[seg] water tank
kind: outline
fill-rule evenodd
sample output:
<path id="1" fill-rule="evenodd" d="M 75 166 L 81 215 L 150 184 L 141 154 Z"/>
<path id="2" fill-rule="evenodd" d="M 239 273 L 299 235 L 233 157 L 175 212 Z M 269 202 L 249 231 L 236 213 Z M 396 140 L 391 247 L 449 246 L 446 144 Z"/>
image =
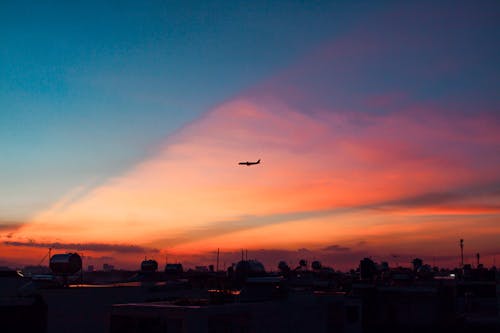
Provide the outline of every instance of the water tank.
<path id="1" fill-rule="evenodd" d="M 313 270 L 320 270 L 322 269 L 322 265 L 320 261 L 313 261 L 311 266 Z"/>
<path id="2" fill-rule="evenodd" d="M 76 253 L 68 253 L 64 254 L 56 254 L 51 257 L 49 266 L 53 273 L 57 275 L 71 275 L 76 273 L 82 269 L 82 260 L 80 256 Z"/>
<path id="3" fill-rule="evenodd" d="M 153 272 L 157 271 L 158 267 L 158 263 L 154 260 L 149 259 L 151 260 L 144 260 L 141 264 L 141 271 L 144 272 Z"/>
<path id="4" fill-rule="evenodd" d="M 286 273 L 290 272 L 290 268 L 286 262 L 284 261 L 280 261 L 278 265 L 278 269 L 281 271 L 279 272 Z"/>
<path id="5" fill-rule="evenodd" d="M 235 270 L 237 275 L 243 277 L 247 278 L 245 277 L 259 276 L 265 274 L 265 269 L 263 265 L 263 264 L 256 260 L 244 260 L 239 262 L 238 263 Z"/>
<path id="6" fill-rule="evenodd" d="M 423 265 L 423 260 L 419 258 L 416 258 L 412 260 L 413 268 L 413 269 L 415 272 L 419 270 Z"/>
<path id="7" fill-rule="evenodd" d="M 360 273 L 360 276 L 362 280 L 372 280 L 374 277 L 376 273 L 376 266 L 374 262 L 369 258 L 364 258 L 364 259 L 360 261 L 359 269 Z"/>

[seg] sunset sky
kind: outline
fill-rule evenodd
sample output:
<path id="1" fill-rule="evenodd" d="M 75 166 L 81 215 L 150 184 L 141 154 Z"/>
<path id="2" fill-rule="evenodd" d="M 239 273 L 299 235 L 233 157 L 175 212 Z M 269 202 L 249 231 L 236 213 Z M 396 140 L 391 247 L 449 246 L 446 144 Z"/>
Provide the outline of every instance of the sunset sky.
<path id="1" fill-rule="evenodd" d="M 124 268 L 138 268 L 143 257 L 182 262 L 187 266 L 213 263 L 219 247 L 225 267 L 236 261 L 242 248 L 273 270 L 281 259 L 295 265 L 299 259 L 318 260 L 339 269 L 354 268 L 362 257 L 406 266 L 417 255 L 427 263 L 452 267 L 459 262 L 459 238 L 465 239 L 466 262 L 472 262 L 477 252 L 488 267 L 500 259 L 500 3 L 496 1 L 383 2 L 361 1 L 274 1 L 186 1 L 47 3 L 27 2 L 0 2 L 0 248 L 0 265 L 19 266 L 39 263 L 50 246 L 57 252 L 77 251 L 84 254 L 84 263 L 98 265 L 106 262 Z M 237 162 L 261 159 L 260 166 L 240 166 Z"/>

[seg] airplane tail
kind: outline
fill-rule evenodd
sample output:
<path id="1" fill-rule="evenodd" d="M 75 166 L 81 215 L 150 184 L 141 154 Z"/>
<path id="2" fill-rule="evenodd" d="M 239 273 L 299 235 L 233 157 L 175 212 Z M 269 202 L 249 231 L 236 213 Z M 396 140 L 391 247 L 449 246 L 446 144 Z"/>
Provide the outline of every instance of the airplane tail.
<path id="1" fill-rule="evenodd" d="M 258 159 L 257 163 L 261 163 L 259 162 L 262 160 Z"/>

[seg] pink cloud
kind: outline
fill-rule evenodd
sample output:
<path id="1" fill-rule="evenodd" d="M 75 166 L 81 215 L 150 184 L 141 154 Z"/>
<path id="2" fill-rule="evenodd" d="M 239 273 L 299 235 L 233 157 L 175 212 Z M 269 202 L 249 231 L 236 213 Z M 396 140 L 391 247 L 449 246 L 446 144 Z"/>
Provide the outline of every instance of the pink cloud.
<path id="1" fill-rule="evenodd" d="M 283 102 L 261 103 L 243 99 L 226 103 L 185 128 L 167 141 L 159 153 L 128 172 L 91 191 L 85 197 L 69 202 L 65 198 L 33 219 L 31 223 L 18 230 L 11 241 L 68 242 L 123 244 L 134 240 L 134 244 L 158 248 L 182 256 L 218 247 L 236 250 L 240 248 L 297 248 L 306 246 L 319 249 L 335 241 L 351 247 L 350 239 L 370 239 L 389 248 L 398 248 L 402 241 L 414 244 L 430 235 L 447 238 L 444 228 L 453 218 L 428 224 L 417 222 L 423 215 L 482 216 L 500 211 L 489 203 L 466 196 L 446 202 L 417 201 L 417 206 L 383 204 L 434 192 L 450 191 L 493 182 L 500 183 L 496 167 L 500 164 L 499 155 L 494 153 L 500 140 L 498 123 L 482 115 L 480 120 L 471 121 L 465 116 L 451 116 L 445 112 L 421 106 L 383 115 L 328 111 L 305 114 L 292 109 Z M 476 218 L 459 226 L 463 233 L 482 229 Z M 262 164 L 254 167 L 237 166 L 238 161 L 262 158 Z M 489 233 L 500 233 L 499 229 L 486 220 L 480 220 Z M 240 227 L 226 228 L 227 223 L 240 220 L 242 216 L 250 216 Z M 220 234 L 197 232 L 209 228 L 216 229 L 219 224 Z M 347 209 L 351 210 L 336 217 L 336 209 Z M 274 216 L 296 213 L 300 216 L 286 215 L 277 220 Z M 252 215 L 259 223 L 252 227 Z M 470 141 L 463 137 L 463 132 L 471 136 Z M 164 239 L 179 239 L 174 244 Z M 274 235 L 282 235 L 279 242 Z M 312 213 L 326 211 L 318 216 Z"/>

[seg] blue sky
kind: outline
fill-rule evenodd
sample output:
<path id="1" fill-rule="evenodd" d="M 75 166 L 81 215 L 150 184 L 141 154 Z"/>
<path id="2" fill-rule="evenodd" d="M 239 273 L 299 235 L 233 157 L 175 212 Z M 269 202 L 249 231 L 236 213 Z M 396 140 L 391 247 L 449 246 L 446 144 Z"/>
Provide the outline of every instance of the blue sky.
<path id="1" fill-rule="evenodd" d="M 349 28 L 377 7 L 369 4 L 323 1 L 313 2 L 222 1 L 101 2 L 54 2 L 23 1 L 0 3 L 0 152 L 0 197 L 0 219 L 6 223 L 23 220 L 75 186 L 85 184 L 91 186 L 122 170 L 148 155 L 161 140 L 205 111 L 289 65 L 325 39 L 331 39 Z"/>

